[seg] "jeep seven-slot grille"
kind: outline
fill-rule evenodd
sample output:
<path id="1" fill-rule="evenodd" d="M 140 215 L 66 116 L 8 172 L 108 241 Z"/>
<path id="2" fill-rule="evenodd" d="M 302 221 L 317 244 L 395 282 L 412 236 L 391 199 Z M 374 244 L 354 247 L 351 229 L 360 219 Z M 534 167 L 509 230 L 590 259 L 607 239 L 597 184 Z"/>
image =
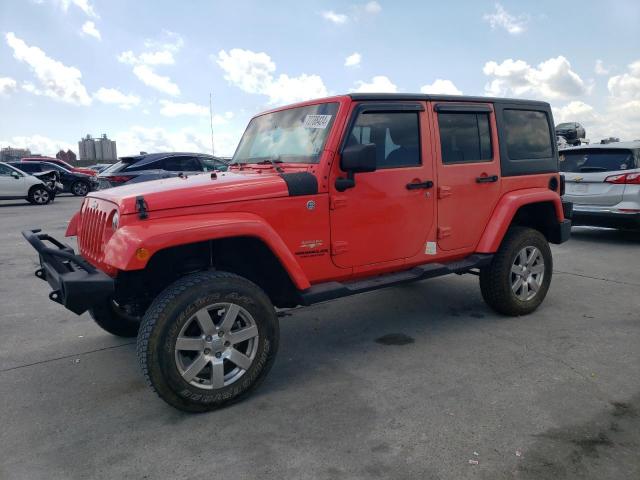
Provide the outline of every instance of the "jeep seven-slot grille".
<path id="1" fill-rule="evenodd" d="M 108 213 L 101 210 L 97 204 L 92 205 L 86 205 L 81 214 L 80 227 L 78 234 L 78 243 L 82 256 L 90 260 L 98 261 L 102 259 L 102 255 L 104 250 L 103 239 Z"/>

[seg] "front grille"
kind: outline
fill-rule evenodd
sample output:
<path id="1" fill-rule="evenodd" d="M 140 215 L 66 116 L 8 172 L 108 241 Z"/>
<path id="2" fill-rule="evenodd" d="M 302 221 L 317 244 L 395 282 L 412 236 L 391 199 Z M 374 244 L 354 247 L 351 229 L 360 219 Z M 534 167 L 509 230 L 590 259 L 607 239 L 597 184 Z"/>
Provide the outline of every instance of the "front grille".
<path id="1" fill-rule="evenodd" d="M 88 260 L 97 262 L 102 259 L 104 252 L 104 235 L 107 224 L 107 220 L 113 208 L 108 202 L 100 201 L 93 199 L 86 199 L 81 212 L 80 224 L 78 232 L 78 243 L 82 256 Z"/>

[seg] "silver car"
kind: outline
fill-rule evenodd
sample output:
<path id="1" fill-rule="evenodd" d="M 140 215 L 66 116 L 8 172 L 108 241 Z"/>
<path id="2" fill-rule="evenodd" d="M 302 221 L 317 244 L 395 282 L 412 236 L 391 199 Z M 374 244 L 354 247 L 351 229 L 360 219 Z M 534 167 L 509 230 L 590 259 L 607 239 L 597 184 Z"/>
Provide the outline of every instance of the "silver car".
<path id="1" fill-rule="evenodd" d="M 616 228 L 640 228 L 640 141 L 634 141 L 560 149 L 560 171 L 565 175 L 566 189 L 563 199 L 573 203 L 572 225 L 589 225 Z"/>

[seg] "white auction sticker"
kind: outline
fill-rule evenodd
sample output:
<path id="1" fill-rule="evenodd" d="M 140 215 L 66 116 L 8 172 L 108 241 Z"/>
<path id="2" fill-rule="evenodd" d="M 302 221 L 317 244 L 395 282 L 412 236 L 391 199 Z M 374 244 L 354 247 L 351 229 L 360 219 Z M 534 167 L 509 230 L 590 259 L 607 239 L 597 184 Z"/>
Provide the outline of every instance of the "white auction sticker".
<path id="1" fill-rule="evenodd" d="M 303 127 L 308 128 L 325 129 L 330 121 L 333 115 L 306 115 Z"/>

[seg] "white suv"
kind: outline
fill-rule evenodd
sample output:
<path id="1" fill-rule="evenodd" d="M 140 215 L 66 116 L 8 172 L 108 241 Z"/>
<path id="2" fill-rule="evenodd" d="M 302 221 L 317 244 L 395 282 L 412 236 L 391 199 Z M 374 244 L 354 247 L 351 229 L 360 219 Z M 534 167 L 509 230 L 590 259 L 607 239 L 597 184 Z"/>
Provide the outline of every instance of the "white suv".
<path id="1" fill-rule="evenodd" d="M 573 203 L 572 225 L 589 225 L 616 228 L 640 229 L 640 142 L 633 141 L 569 148 L 559 151 L 560 171 L 565 175 L 566 185 L 565 200 Z"/>
<path id="2" fill-rule="evenodd" d="M 25 174 L 19 170 L 12 167 L 6 163 L 0 162 L 0 200 L 15 199 L 24 199 L 33 204 L 43 205 L 49 203 L 52 199 L 51 192 L 43 182 L 34 176 Z"/>

